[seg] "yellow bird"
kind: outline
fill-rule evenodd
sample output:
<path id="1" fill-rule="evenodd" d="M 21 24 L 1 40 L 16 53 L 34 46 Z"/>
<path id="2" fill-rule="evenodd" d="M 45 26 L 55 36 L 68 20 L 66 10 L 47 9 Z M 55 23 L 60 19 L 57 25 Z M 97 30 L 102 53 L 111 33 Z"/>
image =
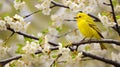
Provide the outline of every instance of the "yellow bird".
<path id="1" fill-rule="evenodd" d="M 78 13 L 76 17 L 74 18 L 77 20 L 77 24 L 78 28 L 81 33 L 81 34 L 85 36 L 85 38 L 89 38 L 100 39 L 104 38 L 100 32 L 100 31 L 97 26 L 93 19 L 94 18 L 92 18 L 86 14 L 84 13 Z M 103 44 L 101 44 L 101 48 L 105 49 L 103 48 L 105 48 Z"/>

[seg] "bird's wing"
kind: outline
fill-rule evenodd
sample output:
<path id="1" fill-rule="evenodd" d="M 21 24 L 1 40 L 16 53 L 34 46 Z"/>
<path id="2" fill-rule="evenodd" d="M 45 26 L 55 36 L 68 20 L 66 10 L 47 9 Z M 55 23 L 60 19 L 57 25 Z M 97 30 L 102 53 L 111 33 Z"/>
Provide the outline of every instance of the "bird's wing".
<path id="1" fill-rule="evenodd" d="M 100 32 L 99 28 L 97 26 L 93 20 L 87 20 L 88 23 L 90 27 L 94 29 L 99 35 L 101 38 L 104 38 Z"/>

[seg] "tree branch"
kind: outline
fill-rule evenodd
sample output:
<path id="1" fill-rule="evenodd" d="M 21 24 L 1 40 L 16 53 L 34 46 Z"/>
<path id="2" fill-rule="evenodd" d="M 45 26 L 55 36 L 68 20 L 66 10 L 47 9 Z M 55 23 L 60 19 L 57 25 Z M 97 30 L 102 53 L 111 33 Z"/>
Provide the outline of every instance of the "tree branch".
<path id="1" fill-rule="evenodd" d="M 22 36 L 30 38 L 33 39 L 38 40 L 40 39 L 36 37 L 25 33 L 20 32 L 16 32 L 12 29 L 10 28 L 6 28 L 12 32 L 14 32 L 20 35 L 24 35 Z"/>
<path id="2" fill-rule="evenodd" d="M 51 67 L 55 67 L 53 66 L 56 62 L 62 55 L 61 53 L 59 54 L 58 54 L 57 58 L 56 58 L 50 66 Z"/>
<path id="3" fill-rule="evenodd" d="M 52 1 L 50 2 L 54 5 L 49 7 L 51 8 L 51 9 L 58 6 L 58 7 L 62 7 L 70 9 L 69 8 L 68 6 L 65 6 L 61 4 L 54 1 Z M 35 11 L 23 17 L 26 18 L 27 18 L 36 13 L 40 12 L 42 10 L 39 10 Z"/>
<path id="4" fill-rule="evenodd" d="M 120 42 L 117 40 L 108 39 L 105 39 L 101 40 L 85 40 L 78 43 L 72 43 L 72 45 L 74 45 L 78 46 L 82 44 L 95 43 L 105 43 L 115 44 L 119 46 L 120 46 Z M 106 45 L 107 45 L 108 44 L 106 44 Z"/>
<path id="5" fill-rule="evenodd" d="M 114 22 L 116 23 L 115 28 L 119 35 L 120 37 L 120 31 L 117 20 L 116 21 L 116 17 L 113 4 L 112 5 L 112 0 L 109 0 L 110 2 L 111 7 L 113 16 Z"/>
<path id="6" fill-rule="evenodd" d="M 93 54 L 82 51 L 82 52 L 84 56 L 92 58 L 106 63 L 113 65 L 117 67 L 120 67 L 120 63 L 117 62 L 112 60 L 108 59 L 98 56 L 97 56 Z M 56 50 L 56 49 L 57 48 L 53 49 Z M 51 42 L 50 44 L 52 44 Z M 55 44 L 54 42 L 53 44 Z M 57 45 L 57 44 L 56 43 L 56 45 Z M 66 46 L 66 48 L 67 48 L 67 47 Z"/>
<path id="7" fill-rule="evenodd" d="M 100 60 L 101 61 L 109 64 L 111 64 L 117 67 L 119 67 L 120 66 L 120 63 L 117 62 L 112 60 L 114 60 L 106 59 L 107 58 L 100 57 L 89 53 L 87 53 L 82 51 L 84 56 L 90 57 L 90 58 L 93 58 L 93 59 Z M 86 41 L 86 42 L 81 42 L 81 43 L 72 44 L 72 45 L 80 45 L 80 44 L 86 44 L 86 43 L 98 43 L 98 42 L 104 43 L 103 42 L 109 42 L 109 43 L 114 42 L 115 44 L 120 44 L 120 42 L 117 41 L 113 41 L 113 40 L 102 40 L 102 41 L 99 41 L 97 42 L 97 41 L 94 40 L 93 41 L 90 41 L 88 42 Z M 22 57 L 22 56 L 19 56 L 12 58 L 0 62 L 0 64 L 2 64 L 5 65 L 7 63 L 13 60 L 16 60 Z M 50 51 L 53 51 L 53 50 L 58 50 L 59 48 L 58 46 L 52 47 L 52 48 L 50 48 Z M 37 52 L 35 52 L 35 54 L 39 54 L 39 53 L 42 53 L 42 51 L 41 50 L 38 50 Z M 51 42 L 48 42 L 49 44 L 51 44 L 51 45 L 54 44 L 54 45 L 59 45 Z M 68 48 L 68 46 L 65 47 Z M 71 45 L 70 46 L 71 46 Z"/>
<path id="8" fill-rule="evenodd" d="M 78 43 L 72 43 L 72 45 L 76 45 L 77 46 L 78 45 L 90 43 L 110 43 L 115 44 L 119 46 L 120 46 L 120 42 L 117 40 L 108 39 L 105 39 L 101 40 L 85 40 Z M 22 36 L 30 38 L 32 39 L 39 40 L 39 38 L 25 33 L 20 32 L 16 32 L 12 29 L 11 28 L 7 28 L 7 29 L 20 35 L 24 35 Z M 51 43 L 50 41 L 49 43 Z"/>
<path id="9" fill-rule="evenodd" d="M 2 67 L 6 64 L 14 60 L 16 60 L 22 57 L 23 56 L 18 56 L 10 58 L 9 58 L 5 60 L 1 61 L 0 60 L 0 64 Z"/>
<path id="10" fill-rule="evenodd" d="M 97 60 L 110 64 L 111 64 L 117 67 L 120 67 L 120 63 L 119 63 L 116 61 L 115 61 L 105 58 L 91 54 L 86 52 L 82 51 L 83 55 Z"/>
<path id="11" fill-rule="evenodd" d="M 55 5 L 55 6 L 67 8 L 69 9 L 69 7 L 67 6 L 65 6 L 61 4 L 54 1 L 51 1 L 51 3 Z"/>

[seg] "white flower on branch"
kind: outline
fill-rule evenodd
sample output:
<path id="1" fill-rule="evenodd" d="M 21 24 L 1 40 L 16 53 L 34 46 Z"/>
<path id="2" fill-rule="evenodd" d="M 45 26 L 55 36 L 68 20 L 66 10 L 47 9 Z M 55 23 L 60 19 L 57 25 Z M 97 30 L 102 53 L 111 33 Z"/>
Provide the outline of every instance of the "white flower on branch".
<path id="1" fill-rule="evenodd" d="M 6 22 L 6 24 L 10 26 L 10 28 L 14 29 L 15 32 L 24 31 L 26 30 L 30 23 L 31 22 L 26 23 L 23 18 L 23 17 L 20 16 L 16 14 L 13 18 L 12 18 L 8 16 L 4 17 L 4 19 Z"/>
<path id="2" fill-rule="evenodd" d="M 0 46 L 0 60 L 2 60 L 4 58 L 8 57 L 7 50 L 8 52 L 8 47 L 3 47 L 1 43 L 3 43 L 3 41 L 1 39 Z"/>
<path id="3" fill-rule="evenodd" d="M 113 52 L 112 51 L 111 56 L 112 60 L 119 62 L 120 62 L 120 53 L 117 54 Z"/>
<path id="4" fill-rule="evenodd" d="M 115 8 L 115 12 L 118 13 L 120 13 L 120 5 L 117 5 Z"/>
<path id="5" fill-rule="evenodd" d="M 48 36 L 47 34 L 45 37 L 45 43 L 44 43 L 42 52 L 45 53 L 50 51 L 50 45 L 48 43 L 48 39 L 49 41 Z"/>
<path id="6" fill-rule="evenodd" d="M 22 49 L 24 51 L 25 51 L 26 54 L 31 54 L 37 51 L 37 50 L 41 50 L 40 45 L 39 44 L 35 42 L 31 42 L 27 41 L 26 44 Z"/>
<path id="7" fill-rule="evenodd" d="M 74 2 L 70 1 L 66 1 L 66 5 L 70 7 L 70 9 L 74 12 L 78 12 L 80 9 L 79 5 Z"/>
<path id="8" fill-rule="evenodd" d="M 24 61 L 18 60 L 13 60 L 13 61 L 5 65 L 5 67 L 17 66 L 18 67 L 27 67 L 27 66 Z"/>
<path id="9" fill-rule="evenodd" d="M 25 6 L 25 2 L 21 0 L 14 0 L 14 8 L 17 10 L 21 9 L 24 4 Z"/>
<path id="10" fill-rule="evenodd" d="M 1 20 L 0 21 L 0 30 L 7 30 L 6 23 L 5 21 Z"/>
<path id="11" fill-rule="evenodd" d="M 110 22 L 109 18 L 107 16 L 103 16 L 100 14 L 98 14 L 98 16 L 104 26 L 109 27 L 111 27 L 115 25 L 117 23 L 113 22 Z"/>
<path id="12" fill-rule="evenodd" d="M 37 9 L 42 10 L 42 13 L 46 15 L 49 15 L 51 10 L 50 7 L 51 1 L 53 0 L 42 0 L 40 4 L 35 5 L 35 6 Z"/>

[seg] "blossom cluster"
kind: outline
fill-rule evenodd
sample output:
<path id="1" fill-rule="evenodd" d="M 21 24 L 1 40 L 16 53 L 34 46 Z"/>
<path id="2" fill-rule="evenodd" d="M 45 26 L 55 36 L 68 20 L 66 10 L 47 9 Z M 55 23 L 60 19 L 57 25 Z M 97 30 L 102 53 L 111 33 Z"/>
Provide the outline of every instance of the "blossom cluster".
<path id="1" fill-rule="evenodd" d="M 16 32 L 23 31 L 25 31 L 30 23 L 29 21 L 28 23 L 24 21 L 24 18 L 19 15 L 16 14 L 16 15 L 12 17 L 8 16 L 4 17 L 3 21 L 1 18 L 0 23 L 0 30 L 7 30 L 7 28 L 11 28 L 12 29 Z"/>
<path id="2" fill-rule="evenodd" d="M 14 8 L 17 10 L 21 9 L 24 4 L 25 6 L 25 2 L 21 0 L 14 0 Z"/>
<path id="3" fill-rule="evenodd" d="M 43 11 L 41 12 L 46 15 L 49 15 L 51 10 L 50 7 L 51 1 L 53 0 L 41 0 L 39 4 L 35 5 L 36 8 Z"/>

